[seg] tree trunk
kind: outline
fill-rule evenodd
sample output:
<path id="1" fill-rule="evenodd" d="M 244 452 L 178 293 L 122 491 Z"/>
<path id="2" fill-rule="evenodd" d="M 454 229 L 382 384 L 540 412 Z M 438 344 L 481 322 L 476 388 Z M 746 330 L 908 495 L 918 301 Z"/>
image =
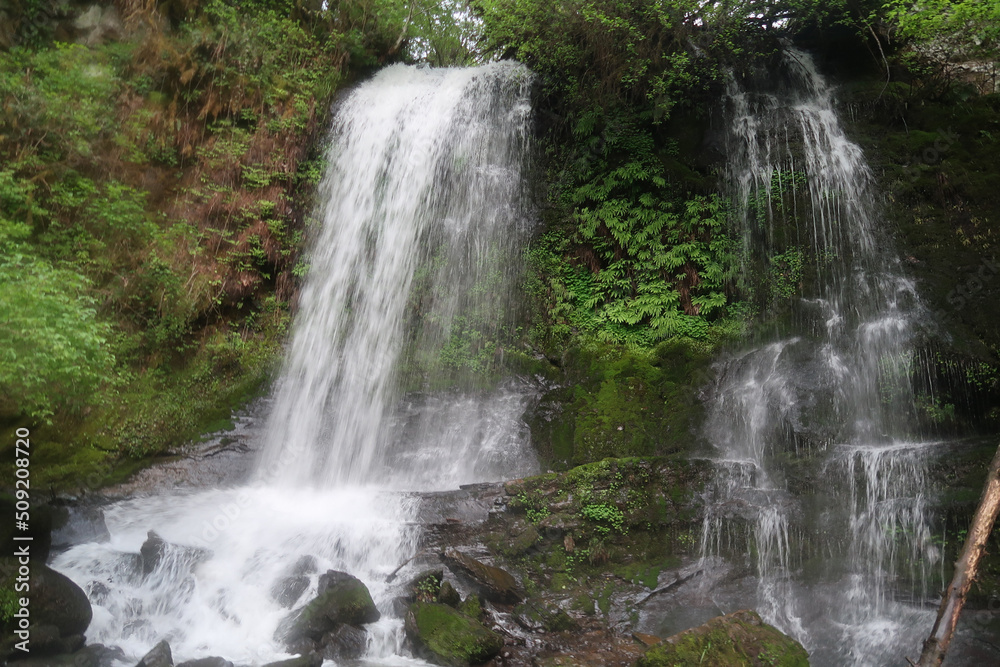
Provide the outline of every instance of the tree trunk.
<path id="1" fill-rule="evenodd" d="M 990 465 L 984 490 L 970 528 L 965 545 L 956 564 L 953 578 L 943 597 L 935 624 L 928 639 L 924 643 L 918 667 L 939 667 L 943 661 L 969 590 L 976 577 L 978 567 L 1000 507 L 1000 447 Z"/>

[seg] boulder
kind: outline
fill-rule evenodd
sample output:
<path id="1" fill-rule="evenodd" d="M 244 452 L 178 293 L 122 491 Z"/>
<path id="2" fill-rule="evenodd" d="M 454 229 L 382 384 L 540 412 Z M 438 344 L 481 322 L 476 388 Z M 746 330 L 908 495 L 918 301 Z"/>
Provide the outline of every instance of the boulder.
<path id="1" fill-rule="evenodd" d="M 653 646 L 636 662 L 636 667 L 671 667 L 675 665 L 711 665 L 715 667 L 741 667 L 745 665 L 780 665 L 784 667 L 809 667 L 808 655 L 802 645 L 773 627 L 764 623 L 755 611 L 743 610 L 713 619 L 702 625 L 674 635 Z"/>
<path id="2" fill-rule="evenodd" d="M 503 648 L 504 640 L 500 635 L 492 631 L 476 620 L 444 604 L 419 602 L 412 604 L 405 620 L 406 634 L 413 646 L 415 654 L 429 661 L 450 667 L 466 667 L 486 662 L 498 655 Z"/>
<path id="3" fill-rule="evenodd" d="M 485 564 L 453 548 L 449 548 L 444 553 L 442 557 L 452 570 L 467 577 L 482 596 L 489 601 L 506 604 L 516 604 L 524 599 L 524 593 L 517 581 L 511 574 L 500 568 Z"/>
<path id="4" fill-rule="evenodd" d="M 32 561 L 28 567 L 31 587 L 29 596 L 30 602 L 29 606 L 33 640 L 34 629 L 49 626 L 55 629 L 58 639 L 68 639 L 74 636 L 84 634 L 92 619 L 93 611 L 90 603 L 84 591 L 66 576 L 37 561 Z M 15 580 L 19 575 L 21 566 L 17 558 L 0 558 L 0 586 L 7 589 L 13 589 Z M 83 644 L 74 638 L 69 644 L 78 644 L 76 648 Z M 53 634 L 51 631 L 39 630 L 47 636 Z"/>
<path id="5" fill-rule="evenodd" d="M 342 624 L 358 626 L 379 620 L 380 615 L 366 586 L 356 578 L 343 572 L 329 571 L 320 577 L 319 586 L 319 594 L 299 612 L 280 624 L 275 636 L 277 640 L 292 645 L 304 638 L 313 641 L 318 641 L 326 634 L 334 630 Z"/>
<path id="6" fill-rule="evenodd" d="M 136 667 L 173 667 L 173 661 L 169 645 L 166 640 L 162 640 L 157 644 L 137 663 Z"/>

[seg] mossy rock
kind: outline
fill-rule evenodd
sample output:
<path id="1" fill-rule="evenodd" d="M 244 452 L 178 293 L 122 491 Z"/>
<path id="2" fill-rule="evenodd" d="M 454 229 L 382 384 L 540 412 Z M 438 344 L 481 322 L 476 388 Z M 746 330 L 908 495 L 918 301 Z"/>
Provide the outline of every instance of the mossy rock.
<path id="1" fill-rule="evenodd" d="M 500 568 L 483 563 L 455 549 L 449 548 L 444 553 L 442 557 L 452 570 L 465 576 L 475 585 L 481 595 L 488 600 L 504 604 L 515 604 L 524 599 L 524 592 L 517 580 L 508 572 Z"/>
<path id="2" fill-rule="evenodd" d="M 464 667 L 485 663 L 500 653 L 503 647 L 503 638 L 476 620 L 446 605 L 435 603 L 424 603 L 418 602 L 410 606 L 405 623 L 406 632 L 418 655 L 432 662 L 450 667 Z"/>
<path id="3" fill-rule="evenodd" d="M 366 586 L 358 579 L 348 574 L 331 570 L 321 576 L 319 584 L 319 595 L 304 607 L 301 612 L 279 627 L 275 637 L 290 644 L 303 638 L 317 641 L 325 634 L 344 624 L 359 626 L 379 620 L 380 615 Z"/>
<path id="4" fill-rule="evenodd" d="M 644 656 L 637 661 L 636 667 L 682 667 L 700 665 L 711 665 L 715 667 L 809 667 L 808 655 L 802 645 L 773 627 L 764 623 L 756 611 L 744 610 L 712 619 L 703 625 L 681 632 L 650 648 Z"/>

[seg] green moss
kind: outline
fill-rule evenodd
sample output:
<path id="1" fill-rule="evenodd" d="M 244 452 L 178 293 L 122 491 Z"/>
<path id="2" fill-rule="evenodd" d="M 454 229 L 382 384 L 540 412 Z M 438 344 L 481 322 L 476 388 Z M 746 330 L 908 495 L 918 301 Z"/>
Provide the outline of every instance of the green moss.
<path id="1" fill-rule="evenodd" d="M 458 667 L 483 663 L 497 655 L 503 646 L 503 639 L 474 619 L 459 611 L 445 605 L 434 603 L 416 603 L 411 606 L 407 621 L 407 629 L 411 637 L 430 659 L 440 664 Z"/>
<path id="2" fill-rule="evenodd" d="M 653 646 L 637 663 L 637 667 L 673 667 L 703 665 L 711 665 L 715 667 L 743 667 L 747 665 L 765 665 L 777 667 L 808 667 L 808 654 L 800 644 L 771 626 L 764 624 L 756 612 L 742 611 L 714 619 L 703 625 L 684 632 L 669 641 Z"/>

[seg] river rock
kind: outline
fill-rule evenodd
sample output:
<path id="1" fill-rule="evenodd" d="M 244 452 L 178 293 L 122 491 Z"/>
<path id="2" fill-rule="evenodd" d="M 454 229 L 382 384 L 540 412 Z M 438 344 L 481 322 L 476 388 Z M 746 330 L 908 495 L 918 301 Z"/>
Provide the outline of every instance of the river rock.
<path id="1" fill-rule="evenodd" d="M 148 575 L 168 556 L 181 560 L 191 568 L 198 563 L 207 559 L 211 556 L 211 550 L 195 547 L 176 545 L 167 542 L 154 531 L 148 531 L 147 539 L 140 548 L 140 552 L 143 575 Z"/>
<path id="2" fill-rule="evenodd" d="M 302 655 L 289 659 L 265 664 L 263 667 L 321 667 L 323 660 L 323 656 L 313 653 L 312 654 Z"/>
<path id="3" fill-rule="evenodd" d="M 318 564 L 314 556 L 301 556 L 292 567 L 271 589 L 271 597 L 283 607 L 288 608 L 292 607 L 309 586 L 309 575 L 315 573 L 318 569 Z"/>
<path id="4" fill-rule="evenodd" d="M 118 647 L 110 648 L 100 644 L 94 644 L 85 647 L 75 652 L 49 656 L 23 658 L 11 663 L 19 667 L 114 667 L 116 663 L 124 662 L 126 657 L 123 651 Z M 34 643 L 34 634 L 32 634 L 32 643 Z"/>
<path id="5" fill-rule="evenodd" d="M 64 639 L 84 634 L 91 621 L 93 613 L 90 603 L 84 591 L 66 576 L 39 562 L 31 562 L 30 567 L 30 615 L 32 627 L 51 626 L 57 630 L 59 638 Z M 20 566 L 16 558 L 1 558 L 0 563 L 0 586 L 6 589 L 14 589 L 13 583 L 18 574 Z"/>
<path id="6" fill-rule="evenodd" d="M 89 506 L 56 506 L 53 511 L 54 517 L 54 527 L 51 537 L 52 549 L 63 550 L 75 545 L 92 542 L 103 543 L 110 540 L 110 534 L 106 524 L 103 511 L 99 507 Z"/>
<path id="7" fill-rule="evenodd" d="M 636 662 L 636 667 L 671 667 L 675 665 L 711 665 L 715 667 L 741 667 L 745 665 L 780 665 L 784 667 L 809 667 L 808 655 L 802 645 L 773 627 L 764 623 L 755 611 L 743 610 L 713 619 L 702 625 L 674 635 L 653 646 Z"/>
<path id="8" fill-rule="evenodd" d="M 162 640 L 157 644 L 137 663 L 136 667 L 173 667 L 173 661 L 170 646 L 166 640 Z"/>
<path id="9" fill-rule="evenodd" d="M 187 661 L 178 664 L 176 667 L 234 667 L 233 663 L 221 657 L 206 657 L 198 659 Z"/>
<path id="10" fill-rule="evenodd" d="M 524 599 L 524 593 L 517 581 L 511 574 L 500 568 L 485 564 L 453 548 L 445 549 L 442 557 L 449 566 L 458 574 L 466 575 L 484 598 L 493 602 L 508 604 L 516 604 Z"/>
<path id="11" fill-rule="evenodd" d="M 405 620 L 405 630 L 416 654 L 429 661 L 450 667 L 466 667 L 486 662 L 498 655 L 503 648 L 503 638 L 476 620 L 444 604 L 416 602 L 411 606 Z"/>
<path id="12" fill-rule="evenodd" d="M 319 586 L 319 595 L 300 611 L 281 624 L 275 634 L 275 638 L 291 646 L 304 638 L 315 642 L 342 624 L 359 626 L 379 620 L 380 615 L 367 588 L 360 580 L 346 573 L 334 571 L 329 571 L 320 577 Z"/>
<path id="13" fill-rule="evenodd" d="M 322 647 L 319 652 L 324 659 L 332 660 L 338 662 L 360 658 L 365 652 L 367 645 L 367 632 L 362 628 L 351 625 L 341 625 L 333 631 L 326 634 L 321 638 L 320 643 Z"/>

